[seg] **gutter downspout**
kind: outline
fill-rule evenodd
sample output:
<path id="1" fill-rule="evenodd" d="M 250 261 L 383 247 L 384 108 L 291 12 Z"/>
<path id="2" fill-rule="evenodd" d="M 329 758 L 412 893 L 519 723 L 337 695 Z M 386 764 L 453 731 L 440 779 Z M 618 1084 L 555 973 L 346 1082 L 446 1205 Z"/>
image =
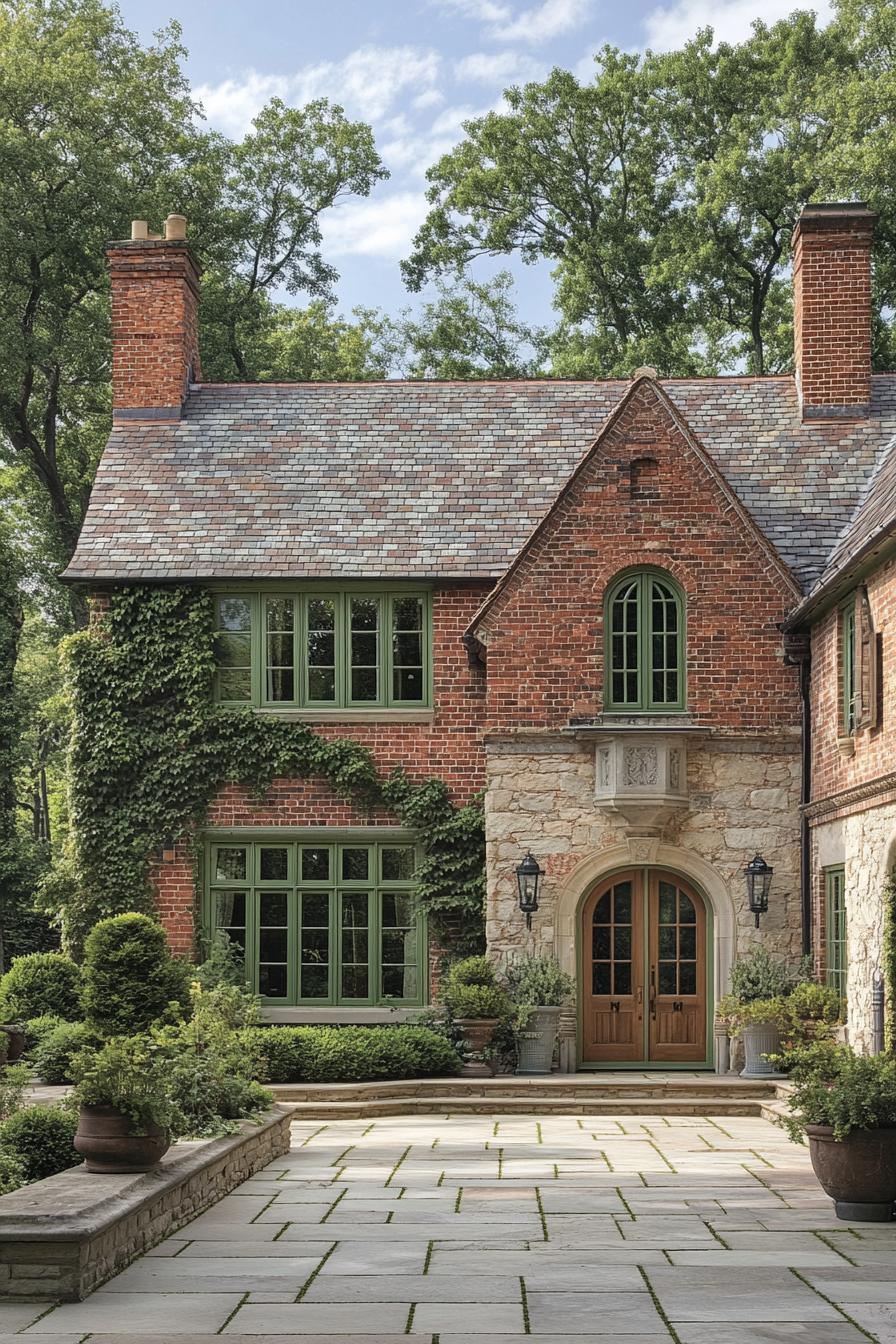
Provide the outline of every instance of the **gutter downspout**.
<path id="1" fill-rule="evenodd" d="M 784 660 L 786 664 L 799 667 L 799 690 L 801 705 L 801 777 L 800 800 L 800 877 L 801 947 L 803 956 L 811 954 L 813 947 L 813 908 L 812 897 L 810 829 L 806 810 L 811 800 L 812 729 L 811 708 L 811 656 L 810 637 L 808 631 L 784 631 Z"/>

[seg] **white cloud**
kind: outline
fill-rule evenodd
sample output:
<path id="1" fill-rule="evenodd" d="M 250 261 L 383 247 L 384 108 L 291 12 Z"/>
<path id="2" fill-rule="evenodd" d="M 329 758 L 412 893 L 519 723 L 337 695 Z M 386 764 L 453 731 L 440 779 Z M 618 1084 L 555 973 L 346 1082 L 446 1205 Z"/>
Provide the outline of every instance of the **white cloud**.
<path id="1" fill-rule="evenodd" d="M 500 86 L 502 87 L 534 78 L 539 71 L 539 66 L 533 59 L 514 51 L 491 53 L 473 53 L 456 62 L 454 68 L 455 77 L 458 81 Z"/>
<path id="2" fill-rule="evenodd" d="M 437 89 L 429 89 L 415 97 L 412 101 L 412 106 L 418 110 L 423 110 L 438 105 L 444 101 L 444 95 Z"/>
<path id="3" fill-rule="evenodd" d="M 248 70 L 238 79 L 228 79 L 216 85 L 202 85 L 194 91 L 212 125 L 237 136 L 246 132 L 252 119 L 269 99 L 276 96 L 297 105 L 322 96 L 345 106 L 349 113 L 367 120 L 381 118 L 402 94 L 412 90 L 434 93 L 440 66 L 440 57 L 436 51 L 412 46 L 386 47 L 367 46 L 356 49 L 341 61 L 327 61 L 301 68 L 291 75 L 271 75 Z"/>
<path id="4" fill-rule="evenodd" d="M 759 18 L 769 25 L 787 17 L 797 5 L 795 0 L 764 0 L 760 6 L 756 0 L 679 0 L 673 4 L 656 8 L 646 15 L 644 22 L 646 44 L 655 50 L 670 50 L 678 47 L 695 36 L 699 28 L 712 27 L 716 41 L 739 42 L 750 36 L 752 22 Z M 834 13 L 831 0 L 809 0 L 805 7 L 814 9 L 821 24 L 827 23 Z"/>
<path id="5" fill-rule="evenodd" d="M 458 13 L 463 16 L 485 23 L 497 23 L 506 22 L 512 17 L 512 9 L 510 5 L 499 0 L 434 0 L 438 7 L 445 11 Z"/>
<path id="6" fill-rule="evenodd" d="M 369 199 L 354 200 L 336 207 L 321 220 L 325 254 L 329 257 L 356 255 L 397 259 L 409 253 L 411 240 L 425 217 L 428 207 L 423 192 L 404 191 Z"/>
<path id="7" fill-rule="evenodd" d="M 591 0 L 544 0 L 541 4 L 525 10 L 509 22 L 495 24 L 491 35 L 496 39 L 504 41 L 520 41 L 534 44 L 549 40 L 582 25 L 588 19 L 591 8 Z"/>

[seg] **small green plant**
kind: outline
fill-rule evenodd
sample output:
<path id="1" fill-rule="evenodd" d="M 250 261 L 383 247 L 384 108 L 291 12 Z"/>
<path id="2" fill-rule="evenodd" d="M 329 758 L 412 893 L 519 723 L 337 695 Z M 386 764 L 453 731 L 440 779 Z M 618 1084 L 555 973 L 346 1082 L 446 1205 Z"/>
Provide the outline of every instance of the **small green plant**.
<path id="1" fill-rule="evenodd" d="M 206 990 L 222 985 L 226 985 L 248 991 L 244 954 L 233 943 L 224 930 L 216 930 L 206 944 L 206 954 L 202 962 L 194 968 L 192 974 L 193 980 Z"/>
<path id="2" fill-rule="evenodd" d="M 26 1183 L 26 1170 L 23 1161 L 9 1150 L 0 1149 L 0 1196 L 14 1192 Z"/>
<path id="3" fill-rule="evenodd" d="M 833 1028 L 844 1021 L 844 1001 L 834 987 L 811 981 L 804 981 L 794 987 L 787 999 L 788 1008 L 793 1019 L 808 1026 L 818 1025 Z"/>
<path id="4" fill-rule="evenodd" d="M 49 1014 L 71 1021 L 81 1017 L 81 973 L 78 966 L 69 958 L 61 953 L 48 952 L 29 954 L 15 959 L 10 969 L 0 980 L 0 1018 L 5 1022 L 19 1022 Z"/>
<path id="5" fill-rule="evenodd" d="M 0 1071 L 0 1120 L 6 1119 L 21 1107 L 25 1089 L 29 1085 L 30 1077 L 28 1067 L 23 1064 L 13 1064 Z"/>
<path id="6" fill-rule="evenodd" d="M 135 1134 L 148 1134 L 154 1126 L 175 1134 L 184 1130 L 185 1122 L 174 1101 L 169 1056 L 148 1034 L 109 1039 L 98 1051 L 82 1050 L 72 1062 L 72 1072 L 76 1080 L 74 1098 L 79 1105 L 113 1107 L 129 1117 Z"/>
<path id="7" fill-rule="evenodd" d="M 742 1005 L 759 1000 L 769 1000 L 782 998 L 788 994 L 800 977 L 799 971 L 795 973 L 782 959 L 773 958 L 764 946 L 756 945 L 743 957 L 735 961 L 731 968 L 730 979 L 730 996 Z"/>
<path id="8" fill-rule="evenodd" d="M 513 963 L 507 973 L 508 990 L 510 998 L 515 1007 L 514 1024 L 517 1030 L 523 1031 L 534 1010 L 540 1007 L 560 1007 L 575 994 L 576 984 L 572 976 L 563 971 L 556 959 L 549 956 L 530 956 L 522 961 Z"/>
<path id="9" fill-rule="evenodd" d="M 170 953 L 163 928 L 148 916 L 132 912 L 101 920 L 89 933 L 85 942 L 84 995 L 85 1020 L 93 1031 L 105 1038 L 141 1033 L 166 1017 L 181 1016 L 189 1007 L 189 967 Z"/>
<path id="10" fill-rule="evenodd" d="M 81 1159 L 73 1147 L 78 1118 L 72 1110 L 64 1107 L 36 1105 L 19 1109 L 0 1125 L 0 1150 L 10 1151 L 21 1165 L 26 1183 L 37 1181 L 56 1174 L 80 1163 Z"/>
<path id="11" fill-rule="evenodd" d="M 511 1004 L 507 993 L 498 983 L 495 967 L 486 956 L 474 956 L 454 963 L 449 967 L 443 984 L 441 997 L 449 1012 L 454 1018 L 501 1019 L 508 1017 L 511 1011 Z"/>
<path id="12" fill-rule="evenodd" d="M 787 999 L 782 996 L 742 1002 L 733 995 L 722 997 L 717 1006 L 716 1015 L 718 1022 L 726 1027 L 730 1036 L 735 1037 L 741 1035 L 744 1029 L 750 1026 L 767 1025 L 782 1031 L 791 1025 L 792 1019 L 788 1009 Z"/>
<path id="13" fill-rule="evenodd" d="M 72 1064 L 76 1056 L 86 1049 L 99 1046 L 100 1040 L 85 1023 L 59 1023 L 41 1042 L 31 1054 L 36 1074 L 43 1082 L 50 1085 L 64 1085 L 74 1083 Z"/>
<path id="14" fill-rule="evenodd" d="M 792 1114 L 782 1121 L 793 1139 L 801 1143 L 807 1125 L 830 1126 L 835 1140 L 843 1140 L 854 1130 L 896 1128 L 896 1059 L 888 1055 L 858 1056 L 850 1047 L 821 1042 L 791 1053 L 789 1059 L 793 1089 L 787 1101 Z"/>

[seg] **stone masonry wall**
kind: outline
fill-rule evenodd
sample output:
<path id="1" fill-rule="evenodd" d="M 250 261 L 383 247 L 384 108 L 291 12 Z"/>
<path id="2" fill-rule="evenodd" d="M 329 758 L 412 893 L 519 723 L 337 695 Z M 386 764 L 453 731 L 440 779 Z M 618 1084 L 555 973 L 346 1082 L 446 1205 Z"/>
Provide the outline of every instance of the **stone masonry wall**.
<path id="1" fill-rule="evenodd" d="M 589 744 L 547 739 L 542 742 L 493 743 L 488 746 L 488 786 L 486 806 L 488 897 L 487 935 L 490 952 L 505 961 L 525 952 L 554 953 L 557 886 L 583 862 L 623 842 L 625 831 L 620 819 L 598 809 L 594 799 L 594 747 Z M 690 748 L 687 766 L 691 811 L 674 815 L 665 828 L 662 840 L 709 863 L 727 888 L 736 915 L 738 955 L 758 936 L 770 950 L 796 960 L 800 950 L 799 872 L 799 759 L 797 742 L 745 739 Z M 742 869 L 758 848 L 774 869 L 769 911 L 758 933 L 747 908 Z M 518 909 L 514 868 L 529 847 L 545 871 L 539 908 L 530 934 Z"/>

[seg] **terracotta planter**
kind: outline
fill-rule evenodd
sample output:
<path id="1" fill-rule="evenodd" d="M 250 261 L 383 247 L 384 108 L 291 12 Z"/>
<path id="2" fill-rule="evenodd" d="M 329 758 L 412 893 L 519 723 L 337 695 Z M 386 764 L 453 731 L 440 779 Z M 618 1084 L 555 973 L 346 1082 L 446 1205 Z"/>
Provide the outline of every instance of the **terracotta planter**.
<path id="1" fill-rule="evenodd" d="M 532 1010 L 524 1029 L 516 1033 L 518 1064 L 515 1071 L 517 1075 L 547 1075 L 551 1073 L 553 1059 L 562 1008 L 558 1006 L 539 1006 Z"/>
<path id="2" fill-rule="evenodd" d="M 826 1126 L 808 1125 L 806 1129 L 813 1169 L 824 1190 L 834 1200 L 836 1216 L 847 1221 L 890 1222 L 893 1218 L 896 1199 L 896 1128 L 854 1130 L 843 1140 L 834 1140 L 832 1128 Z"/>
<path id="3" fill-rule="evenodd" d="M 21 1059 L 25 1049 L 26 1035 L 24 1027 L 18 1024 L 0 1024 L 0 1031 L 6 1036 L 6 1063 L 14 1063 Z"/>
<path id="4" fill-rule="evenodd" d="M 457 1018 L 456 1022 L 461 1031 L 468 1056 L 461 1069 L 461 1076 L 476 1077 L 492 1077 L 495 1071 L 490 1063 L 478 1057 L 490 1047 L 500 1019 Z"/>
<path id="5" fill-rule="evenodd" d="M 768 1061 L 767 1056 L 780 1053 L 781 1049 L 780 1032 L 776 1026 L 766 1023 L 757 1023 L 743 1027 L 742 1035 L 745 1057 L 745 1065 L 739 1076 L 746 1078 L 781 1078 L 785 1076 L 774 1068 Z"/>
<path id="6" fill-rule="evenodd" d="M 170 1146 L 170 1134 L 156 1126 L 152 1126 L 147 1134 L 133 1134 L 131 1119 L 113 1106 L 81 1106 L 74 1147 L 84 1158 L 89 1172 L 109 1174 L 145 1172 L 155 1167 Z"/>

